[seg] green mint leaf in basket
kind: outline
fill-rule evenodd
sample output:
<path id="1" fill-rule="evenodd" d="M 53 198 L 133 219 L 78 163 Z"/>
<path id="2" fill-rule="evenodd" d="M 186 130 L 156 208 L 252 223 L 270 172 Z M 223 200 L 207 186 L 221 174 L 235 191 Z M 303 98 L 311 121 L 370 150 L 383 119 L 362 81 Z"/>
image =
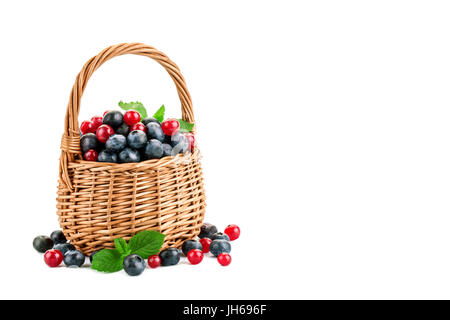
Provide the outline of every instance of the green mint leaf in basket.
<path id="1" fill-rule="evenodd" d="M 116 249 L 121 255 L 125 257 L 131 253 L 125 240 L 121 238 L 116 238 L 114 241 Z"/>
<path id="2" fill-rule="evenodd" d="M 122 101 L 120 101 L 119 104 L 118 104 L 121 109 L 126 110 L 134 110 L 140 113 L 141 117 L 141 119 L 144 119 L 148 117 L 147 112 L 145 108 L 142 103 L 135 101 L 137 102 L 132 102 L 126 103 Z"/>
<path id="3" fill-rule="evenodd" d="M 119 271 L 123 269 L 123 258 L 119 251 L 114 249 L 113 250 L 109 249 L 103 249 L 95 254 L 93 258 L 92 265 L 92 269 L 103 272 L 110 273 Z"/>
<path id="4" fill-rule="evenodd" d="M 156 112 L 153 116 L 153 118 L 154 118 L 160 122 L 163 122 L 164 118 L 165 111 L 165 107 L 163 104 Z"/>
<path id="5" fill-rule="evenodd" d="M 191 132 L 193 129 L 195 124 L 187 122 L 181 119 L 178 119 L 179 123 L 180 123 L 180 127 L 179 131 L 182 132 Z"/>
<path id="6" fill-rule="evenodd" d="M 146 259 L 150 256 L 158 253 L 164 241 L 164 235 L 158 232 L 154 231 L 143 231 L 138 233 L 130 239 L 128 247 L 132 254 L 136 254 L 140 256 L 144 259 Z"/>

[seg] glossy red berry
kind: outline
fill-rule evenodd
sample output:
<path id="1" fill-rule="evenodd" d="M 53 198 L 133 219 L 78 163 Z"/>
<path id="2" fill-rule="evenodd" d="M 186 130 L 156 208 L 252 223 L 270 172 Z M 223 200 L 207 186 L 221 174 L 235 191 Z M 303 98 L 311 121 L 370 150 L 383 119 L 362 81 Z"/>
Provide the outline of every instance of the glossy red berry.
<path id="1" fill-rule="evenodd" d="M 131 126 L 130 131 L 131 132 L 137 130 L 143 131 L 146 132 L 147 130 L 146 126 L 143 123 L 139 122 Z"/>
<path id="2" fill-rule="evenodd" d="M 195 138 L 194 134 L 190 133 L 186 133 L 185 135 L 188 140 L 190 149 L 192 153 L 194 151 L 195 143 Z"/>
<path id="3" fill-rule="evenodd" d="M 202 251 L 203 253 L 207 253 L 209 252 L 209 248 L 212 241 L 211 239 L 207 238 L 203 238 L 198 241 L 201 243 L 202 247 Z"/>
<path id="4" fill-rule="evenodd" d="M 92 149 L 90 149 L 83 156 L 86 161 L 97 161 L 98 159 L 98 152 L 96 150 Z"/>
<path id="5" fill-rule="evenodd" d="M 49 249 L 51 250 L 47 250 L 44 255 L 44 260 L 46 264 L 50 267 L 56 267 L 60 265 L 63 260 L 64 257 L 61 251 L 54 249 Z"/>
<path id="6" fill-rule="evenodd" d="M 91 121 L 93 124 L 94 133 L 97 129 L 97 128 L 103 124 L 103 118 L 99 116 L 95 116 L 91 118 Z"/>
<path id="7" fill-rule="evenodd" d="M 161 127 L 165 135 L 171 136 L 178 132 L 180 127 L 180 124 L 178 120 L 176 119 L 168 119 L 163 122 L 162 121 Z"/>
<path id="8" fill-rule="evenodd" d="M 112 127 L 104 124 L 99 127 L 98 128 L 96 132 L 97 140 L 101 142 L 101 143 L 105 143 L 109 138 L 110 136 L 114 134 L 114 131 Z"/>
<path id="9" fill-rule="evenodd" d="M 231 262 L 232 261 L 231 256 L 227 253 L 221 253 L 217 258 L 218 262 L 223 266 L 228 266 Z"/>
<path id="10" fill-rule="evenodd" d="M 141 116 L 140 116 L 139 112 L 133 110 L 129 110 L 125 112 L 124 117 L 123 119 L 125 123 L 131 126 L 137 123 L 141 120 Z"/>
<path id="11" fill-rule="evenodd" d="M 197 249 L 193 249 L 189 251 L 187 257 L 190 263 L 193 265 L 199 264 L 203 259 L 203 254 L 202 250 Z"/>
<path id="12" fill-rule="evenodd" d="M 224 233 L 228 235 L 231 241 L 238 239 L 240 235 L 240 229 L 237 225 L 233 224 L 229 225 L 228 225 L 224 231 Z"/>
<path id="13" fill-rule="evenodd" d="M 80 130 L 82 135 L 83 135 L 87 133 L 93 133 L 95 132 L 94 123 L 91 121 L 84 121 L 81 123 Z"/>
<path id="14" fill-rule="evenodd" d="M 106 110 L 103 114 L 103 118 L 109 111 L 110 113 L 110 110 Z"/>
<path id="15" fill-rule="evenodd" d="M 153 255 L 148 258 L 148 264 L 150 268 L 156 268 L 160 266 L 161 264 L 161 259 L 159 255 Z"/>

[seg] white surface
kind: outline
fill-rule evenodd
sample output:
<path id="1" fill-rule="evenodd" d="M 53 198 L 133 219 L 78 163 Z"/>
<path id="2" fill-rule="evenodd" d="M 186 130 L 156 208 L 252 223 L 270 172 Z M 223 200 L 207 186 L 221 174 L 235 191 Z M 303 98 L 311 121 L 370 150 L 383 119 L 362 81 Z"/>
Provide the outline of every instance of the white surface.
<path id="1" fill-rule="evenodd" d="M 77 1 L 14 1 L 0 3 L 2 37 L 0 59 L 2 121 L 0 250 L 0 298 L 225 298 L 450 298 L 449 201 L 450 31 L 450 5 L 444 1 L 226 1 L 170 1 L 171 5 L 157 1 Z M 206 220 L 224 228 L 229 222 L 241 225 L 242 237 L 232 245 L 233 264 L 223 269 L 212 258 L 197 266 L 184 265 L 147 271 L 141 277 L 129 278 L 122 272 L 106 275 L 86 269 L 48 268 L 30 245 L 34 236 L 51 232 L 58 227 L 55 206 L 59 148 L 65 110 L 73 80 L 85 61 L 110 44 L 137 41 L 147 43 L 167 53 L 181 68 L 193 98 L 198 126 L 198 140 L 202 151 L 208 207 Z M 152 111 L 164 103 L 170 115 L 179 116 L 179 102 L 170 78 L 158 64 L 141 57 L 122 57 L 107 63 L 94 75 L 83 98 L 80 121 L 115 106 L 119 100 L 140 100 Z"/>

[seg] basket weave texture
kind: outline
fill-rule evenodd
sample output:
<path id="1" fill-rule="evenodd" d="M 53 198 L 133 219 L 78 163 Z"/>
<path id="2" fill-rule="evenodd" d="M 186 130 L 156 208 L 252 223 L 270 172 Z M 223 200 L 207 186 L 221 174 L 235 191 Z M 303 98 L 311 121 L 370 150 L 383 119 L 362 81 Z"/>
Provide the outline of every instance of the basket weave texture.
<path id="1" fill-rule="evenodd" d="M 165 54 L 148 45 L 137 43 L 127 43 L 108 47 L 90 59 L 83 67 L 77 77 L 71 93 L 66 113 L 64 131 L 61 143 L 60 172 L 57 201 L 57 211 L 60 225 L 67 239 L 79 250 L 86 254 L 101 249 L 114 247 L 114 239 L 120 237 L 128 240 L 136 233 L 143 230 L 155 230 L 166 235 L 162 250 L 168 247 L 180 247 L 185 240 L 195 238 L 200 231 L 205 211 L 205 201 L 202 171 L 200 161 L 200 153 L 197 148 L 194 153 L 144 161 L 137 163 L 116 164 L 84 161 L 81 154 L 78 118 L 82 94 L 91 75 L 104 63 L 114 57 L 126 54 L 134 54 L 150 57 L 164 67 L 174 81 L 180 99 L 183 119 L 195 124 L 191 98 L 179 69 Z"/>

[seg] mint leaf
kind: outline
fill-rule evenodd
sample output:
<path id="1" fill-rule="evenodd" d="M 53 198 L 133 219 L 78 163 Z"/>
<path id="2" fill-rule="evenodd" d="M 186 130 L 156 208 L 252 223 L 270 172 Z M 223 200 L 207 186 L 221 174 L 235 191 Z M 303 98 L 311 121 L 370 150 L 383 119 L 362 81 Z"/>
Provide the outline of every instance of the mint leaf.
<path id="1" fill-rule="evenodd" d="M 132 102 L 126 103 L 122 101 L 120 101 L 119 104 L 118 104 L 121 109 L 126 110 L 134 110 L 140 113 L 141 117 L 141 119 L 143 119 L 147 118 L 147 112 L 143 104 L 137 101 L 136 102 Z"/>
<path id="2" fill-rule="evenodd" d="M 193 130 L 194 124 L 192 123 L 187 122 L 181 119 L 178 119 L 179 123 L 180 123 L 180 127 L 179 131 L 182 132 L 191 132 Z"/>
<path id="3" fill-rule="evenodd" d="M 115 246 L 117 250 L 122 256 L 126 256 L 130 254 L 130 251 L 127 244 L 125 240 L 121 238 L 117 238 L 114 240 Z"/>
<path id="4" fill-rule="evenodd" d="M 138 233 L 130 239 L 128 246 L 132 254 L 136 254 L 140 256 L 144 259 L 146 259 L 150 256 L 158 253 L 164 241 L 165 236 L 158 232 L 154 231 L 150 231 L 146 230 L 148 231 L 143 231 Z"/>
<path id="5" fill-rule="evenodd" d="M 153 116 L 153 118 L 154 118 L 160 122 L 163 122 L 164 118 L 165 111 L 165 107 L 163 104 L 156 112 Z"/>
<path id="6" fill-rule="evenodd" d="M 103 249 L 94 255 L 91 268 L 98 271 L 109 273 L 115 272 L 119 271 L 123 269 L 123 258 L 118 250 L 112 249 Z"/>

